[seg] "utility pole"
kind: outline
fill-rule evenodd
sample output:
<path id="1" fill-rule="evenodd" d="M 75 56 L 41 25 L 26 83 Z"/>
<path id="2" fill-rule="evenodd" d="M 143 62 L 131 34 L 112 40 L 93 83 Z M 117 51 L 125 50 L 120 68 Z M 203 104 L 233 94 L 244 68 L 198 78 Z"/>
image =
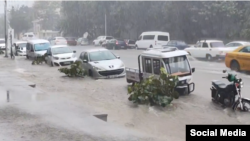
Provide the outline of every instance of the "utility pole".
<path id="1" fill-rule="evenodd" d="M 5 0 L 4 3 L 5 3 L 4 12 L 4 20 L 5 18 L 4 22 L 5 34 L 5 57 L 8 58 L 8 52 L 7 54 L 8 49 L 7 46 L 8 48 L 7 42 L 8 44 L 7 40 L 8 42 L 7 29 L 7 24 L 6 26 L 7 22 L 7 17 L 6 19 L 7 13 L 7 0 Z"/>
<path id="2" fill-rule="evenodd" d="M 105 11 L 105 36 L 107 36 L 107 31 L 106 18 L 106 9 Z"/>

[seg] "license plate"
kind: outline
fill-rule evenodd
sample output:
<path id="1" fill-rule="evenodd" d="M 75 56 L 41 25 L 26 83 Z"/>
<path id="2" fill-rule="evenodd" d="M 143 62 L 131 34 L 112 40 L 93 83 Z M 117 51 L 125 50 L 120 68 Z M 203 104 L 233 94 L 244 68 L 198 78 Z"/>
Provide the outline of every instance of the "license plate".
<path id="1" fill-rule="evenodd" d="M 116 78 L 118 76 L 116 75 L 109 75 L 111 76 L 107 76 L 107 78 Z"/>
<path id="2" fill-rule="evenodd" d="M 70 64 L 70 62 L 64 62 L 64 64 Z"/>

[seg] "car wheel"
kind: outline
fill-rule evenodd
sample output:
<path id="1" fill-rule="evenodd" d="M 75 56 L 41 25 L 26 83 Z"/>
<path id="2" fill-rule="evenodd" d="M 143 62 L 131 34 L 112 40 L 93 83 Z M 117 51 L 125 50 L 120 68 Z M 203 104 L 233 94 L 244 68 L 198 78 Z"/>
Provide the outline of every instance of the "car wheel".
<path id="1" fill-rule="evenodd" d="M 91 70 L 90 71 L 89 69 L 88 74 L 91 78 L 92 76 L 93 78 L 93 74 Z"/>
<path id="2" fill-rule="evenodd" d="M 234 61 L 231 62 L 230 66 L 231 70 L 233 70 L 239 72 L 240 70 L 240 66 L 238 62 L 234 60 Z"/>
<path id="3" fill-rule="evenodd" d="M 206 60 L 208 61 L 212 61 L 212 56 L 209 54 L 206 55 Z"/>

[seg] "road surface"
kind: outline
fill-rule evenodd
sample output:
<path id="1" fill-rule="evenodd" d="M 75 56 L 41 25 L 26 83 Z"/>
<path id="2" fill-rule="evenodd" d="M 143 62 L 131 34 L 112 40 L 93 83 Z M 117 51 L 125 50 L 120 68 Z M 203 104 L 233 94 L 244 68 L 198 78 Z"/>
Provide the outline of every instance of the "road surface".
<path id="1" fill-rule="evenodd" d="M 8 59 L 0 59 L 1 72 L 0 89 L 0 108 L 0 131 L 0 139 L 20 141 L 30 140 L 35 141 L 47 140 L 54 141 L 78 141 L 82 140 L 87 141 L 110 141 L 114 140 L 121 141 L 125 140 L 134 141 L 166 141 L 170 140 L 183 141 L 185 138 L 185 124 L 250 124 L 249 119 L 250 115 L 245 113 L 234 113 L 228 109 L 223 109 L 218 105 L 211 102 L 210 92 L 211 80 L 216 79 L 222 79 L 223 74 L 221 70 L 226 69 L 223 63 L 219 62 L 211 62 L 199 61 L 190 57 L 192 67 L 196 68 L 194 75 L 194 81 L 196 84 L 196 90 L 190 95 L 181 97 L 173 102 L 172 106 L 166 108 L 152 107 L 144 105 L 135 105 L 128 101 L 128 96 L 126 90 L 128 85 L 125 78 L 94 80 L 88 77 L 81 79 L 67 78 L 55 68 L 45 64 L 32 66 L 30 60 L 26 60 L 25 57 L 18 57 L 14 60 Z M 143 51 L 139 50 L 113 50 L 115 54 L 121 57 L 127 67 L 137 68 L 137 56 Z M 238 74 L 244 80 L 243 96 L 250 97 L 249 93 L 247 93 L 250 89 L 250 76 L 243 74 Z M 104 122 L 92 116 L 96 114 L 108 114 L 108 121 Z M 71 47 L 77 51 L 77 57 L 85 49 L 98 47 L 87 46 L 83 47 Z M 6 89 L 10 90 L 10 102 L 6 103 Z M 36 84 L 36 88 L 26 87 L 30 84 Z"/>

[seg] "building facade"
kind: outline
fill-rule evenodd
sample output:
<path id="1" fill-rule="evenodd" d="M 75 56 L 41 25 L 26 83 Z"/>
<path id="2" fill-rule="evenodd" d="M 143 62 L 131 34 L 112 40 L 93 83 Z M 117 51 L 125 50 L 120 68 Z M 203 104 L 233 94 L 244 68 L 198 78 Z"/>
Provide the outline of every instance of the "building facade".
<path id="1" fill-rule="evenodd" d="M 32 7 L 35 1 L 36 0 L 6 0 L 7 2 L 7 9 L 10 10 L 11 10 L 12 7 L 18 8 L 24 6 Z M 0 14 L 3 14 L 4 12 L 4 0 L 0 0 Z"/>

